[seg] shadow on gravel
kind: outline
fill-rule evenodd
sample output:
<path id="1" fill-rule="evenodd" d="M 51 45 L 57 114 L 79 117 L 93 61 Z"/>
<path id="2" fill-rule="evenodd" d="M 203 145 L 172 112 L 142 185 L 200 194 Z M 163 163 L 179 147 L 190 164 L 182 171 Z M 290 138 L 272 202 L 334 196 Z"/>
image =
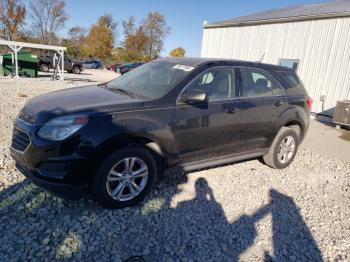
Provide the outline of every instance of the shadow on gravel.
<path id="1" fill-rule="evenodd" d="M 250 215 L 243 214 L 235 221 L 229 222 L 220 203 L 216 201 L 211 188 L 203 177 L 195 181 L 195 198 L 174 205 L 174 196 L 180 193 L 176 186 L 187 183 L 187 175 L 164 178 L 145 202 L 135 207 L 118 210 L 106 210 L 100 207 L 88 196 L 76 202 L 63 200 L 52 196 L 33 185 L 26 180 L 5 190 L 0 193 L 0 257 L 6 261 L 13 259 L 24 261 L 36 259 L 40 261 L 64 260 L 105 261 L 123 261 L 129 257 L 139 255 L 146 261 L 205 261 L 237 261 L 246 250 L 253 245 L 257 236 L 256 223 L 268 215 L 272 215 L 272 231 L 273 253 L 265 252 L 265 261 L 322 261 L 321 254 L 293 199 L 273 189 L 269 191 L 269 203 Z"/>

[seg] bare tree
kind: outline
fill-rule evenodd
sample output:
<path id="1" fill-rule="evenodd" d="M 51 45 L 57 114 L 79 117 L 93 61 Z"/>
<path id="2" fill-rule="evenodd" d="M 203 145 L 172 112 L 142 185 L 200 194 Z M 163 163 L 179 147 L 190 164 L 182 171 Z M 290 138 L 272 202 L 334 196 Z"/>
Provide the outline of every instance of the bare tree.
<path id="1" fill-rule="evenodd" d="M 170 33 L 171 27 L 167 26 L 166 21 L 164 16 L 158 12 L 149 13 L 146 19 L 144 19 L 142 24 L 146 34 L 147 35 L 149 39 L 148 50 L 148 54 L 151 58 L 155 58 L 158 57 L 163 48 L 163 44 L 165 37 Z"/>
<path id="2" fill-rule="evenodd" d="M 64 27 L 65 21 L 69 18 L 65 11 L 65 2 L 60 0 L 32 0 L 29 6 L 30 10 L 30 14 L 33 22 L 32 25 L 32 30 L 33 32 L 42 44 L 52 44 L 55 39 L 56 39 L 57 31 Z"/>
<path id="3" fill-rule="evenodd" d="M 134 34 L 135 32 L 135 17 L 133 16 L 131 16 L 128 20 L 124 20 L 122 21 L 123 33 L 126 39 L 129 36 Z"/>
<path id="4" fill-rule="evenodd" d="M 0 0 L 0 36 L 7 40 L 11 41 L 20 39 L 20 27 L 24 24 L 24 20 L 26 11 L 24 6 L 20 0 Z"/>
<path id="5" fill-rule="evenodd" d="M 80 59 L 86 56 L 87 56 L 86 45 L 87 30 L 84 28 L 80 26 L 76 26 L 71 28 L 68 32 L 68 38 L 62 40 L 62 45 L 66 47 L 67 47 L 67 51 L 70 56 L 76 58 Z"/>

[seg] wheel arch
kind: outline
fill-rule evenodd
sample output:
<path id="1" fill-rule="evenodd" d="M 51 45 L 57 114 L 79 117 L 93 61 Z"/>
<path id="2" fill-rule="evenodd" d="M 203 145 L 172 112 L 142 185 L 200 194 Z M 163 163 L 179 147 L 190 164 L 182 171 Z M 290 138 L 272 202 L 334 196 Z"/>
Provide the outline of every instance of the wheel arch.
<path id="1" fill-rule="evenodd" d="M 289 127 L 294 128 L 294 129 L 298 134 L 299 138 L 299 142 L 300 144 L 303 140 L 305 136 L 308 129 L 309 123 L 309 117 L 305 111 L 299 108 L 294 107 L 290 107 L 282 113 L 278 118 L 277 123 L 276 121 L 275 125 L 277 132 L 282 128 L 285 127 Z"/>
<path id="2" fill-rule="evenodd" d="M 283 128 L 283 127 L 287 127 L 291 128 L 295 130 L 297 134 L 299 139 L 299 143 L 301 143 L 305 137 L 307 131 L 307 127 L 305 123 L 300 119 L 294 118 L 290 118 L 292 119 L 285 120 L 281 125 L 279 129 L 279 130 Z"/>
<path id="3" fill-rule="evenodd" d="M 100 161 L 104 158 L 110 153 L 120 148 L 134 145 L 138 145 L 143 146 L 149 150 L 155 158 L 157 165 L 158 175 L 161 175 L 162 171 L 164 168 L 166 162 L 167 156 L 166 152 L 162 148 L 158 142 L 153 139 L 146 136 L 136 135 L 120 135 L 115 137 L 114 137 L 105 142 L 98 148 L 93 161 L 92 164 L 95 169 Z"/>

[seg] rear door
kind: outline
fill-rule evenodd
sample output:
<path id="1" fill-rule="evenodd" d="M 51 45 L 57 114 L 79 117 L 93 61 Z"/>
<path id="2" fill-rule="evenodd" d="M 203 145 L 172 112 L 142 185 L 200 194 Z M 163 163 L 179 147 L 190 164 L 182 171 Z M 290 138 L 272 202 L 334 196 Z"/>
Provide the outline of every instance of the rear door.
<path id="1" fill-rule="evenodd" d="M 173 127 L 173 131 L 176 143 L 176 150 L 182 162 L 191 162 L 231 154 L 237 152 L 242 149 L 244 143 L 241 139 L 241 128 L 240 124 L 241 116 L 238 106 L 233 100 L 237 96 L 235 68 L 231 67 L 222 67 L 209 70 L 201 74 L 197 77 L 185 88 L 184 93 L 192 89 L 202 90 L 209 94 L 209 102 L 195 105 L 189 105 L 181 103 L 177 103 L 176 110 L 175 123 Z"/>
<path id="2" fill-rule="evenodd" d="M 70 59 L 71 58 L 65 57 L 64 58 L 64 69 L 69 71 L 72 70 L 72 63 Z"/>
<path id="3" fill-rule="evenodd" d="M 268 148 L 272 142 L 278 130 L 274 126 L 275 123 L 280 114 L 288 107 L 284 91 L 278 82 L 277 82 L 267 71 L 255 68 L 245 67 L 239 69 L 240 96 L 240 100 L 242 103 L 242 137 L 245 142 L 247 147 L 246 150 L 249 151 L 262 148 Z"/>

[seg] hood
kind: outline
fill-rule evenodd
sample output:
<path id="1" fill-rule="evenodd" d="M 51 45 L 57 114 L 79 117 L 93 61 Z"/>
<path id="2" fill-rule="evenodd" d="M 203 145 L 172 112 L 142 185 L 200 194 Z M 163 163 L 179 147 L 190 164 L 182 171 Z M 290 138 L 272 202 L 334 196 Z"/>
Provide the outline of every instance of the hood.
<path id="1" fill-rule="evenodd" d="M 44 123 L 53 117 L 67 114 L 82 113 L 82 112 L 92 114 L 90 113 L 111 112 L 135 109 L 143 105 L 144 101 L 136 98 L 132 98 L 126 95 L 115 93 L 97 86 L 85 86 L 73 88 L 65 89 L 37 96 L 27 101 L 22 110 L 19 116 L 25 120 L 31 119 L 33 123 L 40 124 Z"/>

